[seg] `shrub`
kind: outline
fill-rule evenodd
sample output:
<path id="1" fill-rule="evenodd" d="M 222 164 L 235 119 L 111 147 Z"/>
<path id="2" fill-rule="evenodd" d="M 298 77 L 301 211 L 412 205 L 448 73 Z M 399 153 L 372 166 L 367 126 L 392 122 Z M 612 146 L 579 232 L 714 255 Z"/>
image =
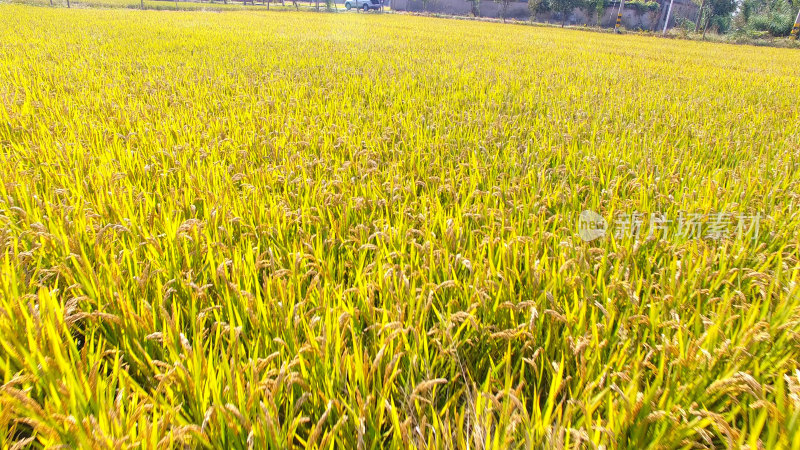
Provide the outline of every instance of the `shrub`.
<path id="1" fill-rule="evenodd" d="M 751 16 L 748 26 L 749 30 L 756 31 L 766 32 L 773 36 L 788 36 L 792 29 L 794 22 L 794 18 L 789 14 L 773 11 L 763 14 L 758 14 Z"/>
<path id="2" fill-rule="evenodd" d="M 659 6 L 657 2 L 653 1 L 639 0 L 634 0 L 625 4 L 625 7 L 645 12 L 650 11 L 654 11 L 658 10 Z"/>

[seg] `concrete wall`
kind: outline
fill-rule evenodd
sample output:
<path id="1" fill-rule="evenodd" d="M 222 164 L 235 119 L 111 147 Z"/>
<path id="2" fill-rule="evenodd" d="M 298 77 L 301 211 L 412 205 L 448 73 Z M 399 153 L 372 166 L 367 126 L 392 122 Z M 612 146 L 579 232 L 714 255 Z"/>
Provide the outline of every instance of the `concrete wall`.
<path id="1" fill-rule="evenodd" d="M 393 10 L 469 16 L 473 14 L 473 3 L 466 0 L 428 0 L 427 5 L 421 0 L 391 0 L 391 6 Z M 662 30 L 668 4 L 668 0 L 662 0 L 667 2 L 661 11 L 641 11 L 633 8 L 623 9 L 623 26 L 628 29 L 655 30 Z M 674 26 L 676 19 L 683 17 L 694 21 L 698 8 L 689 0 L 675 0 L 670 21 L 670 27 Z M 567 17 L 565 23 L 569 25 L 597 25 L 598 18 L 595 13 L 590 14 L 585 10 L 576 8 Z M 530 20 L 530 12 L 526 1 L 516 1 L 509 4 L 505 18 L 521 20 Z M 502 14 L 502 4 L 489 0 L 481 0 L 479 4 L 479 17 L 499 18 Z M 599 25 L 603 27 L 613 27 L 616 21 L 618 6 L 613 6 L 606 8 L 599 20 Z M 542 22 L 561 23 L 563 19 L 562 14 L 548 11 L 544 13 L 537 14 L 535 21 Z"/>

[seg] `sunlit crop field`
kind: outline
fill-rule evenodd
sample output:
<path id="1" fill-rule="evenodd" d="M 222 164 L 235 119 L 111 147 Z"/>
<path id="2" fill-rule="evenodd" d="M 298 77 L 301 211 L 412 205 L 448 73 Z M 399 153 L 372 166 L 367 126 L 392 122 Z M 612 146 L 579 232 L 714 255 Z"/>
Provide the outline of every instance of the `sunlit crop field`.
<path id="1" fill-rule="evenodd" d="M 213 12 L 248 11 L 264 11 L 307 10 L 312 9 L 316 10 L 317 4 L 316 0 L 299 0 L 295 3 L 290 0 L 247 0 L 247 4 L 242 0 L 181 0 L 177 1 L 163 0 L 69 0 L 70 7 L 81 9 L 92 8 L 123 8 L 167 11 L 171 10 Z M 51 0 L 4 0 L 10 4 L 21 4 L 35 6 L 51 6 Z M 344 0 L 337 0 L 331 4 L 330 9 L 336 11 L 344 11 Z M 67 0 L 52 0 L 52 7 L 67 7 Z M 320 10 L 325 10 L 324 0 L 319 0 Z"/>
<path id="2" fill-rule="evenodd" d="M 0 445 L 80 448 L 304 448 L 583 448 L 800 447 L 800 116 L 800 52 L 396 15 L 234 11 L 219 13 L 73 9 L 0 4 L 0 237 Z M 589 242 L 578 219 L 588 209 L 607 222 L 607 234 Z M 674 222 L 652 228 L 656 212 Z M 708 233 L 725 216 L 726 234 Z M 693 229 L 684 218 L 703 217 Z"/>

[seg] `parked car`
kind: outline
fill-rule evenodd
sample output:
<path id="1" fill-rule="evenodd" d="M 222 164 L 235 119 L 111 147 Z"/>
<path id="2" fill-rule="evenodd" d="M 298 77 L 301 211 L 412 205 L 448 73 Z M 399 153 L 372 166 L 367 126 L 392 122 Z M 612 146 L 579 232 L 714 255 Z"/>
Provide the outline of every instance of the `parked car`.
<path id="1" fill-rule="evenodd" d="M 345 7 L 348 11 L 353 8 L 360 9 L 367 11 L 371 9 L 379 10 L 381 7 L 381 0 L 345 0 Z"/>

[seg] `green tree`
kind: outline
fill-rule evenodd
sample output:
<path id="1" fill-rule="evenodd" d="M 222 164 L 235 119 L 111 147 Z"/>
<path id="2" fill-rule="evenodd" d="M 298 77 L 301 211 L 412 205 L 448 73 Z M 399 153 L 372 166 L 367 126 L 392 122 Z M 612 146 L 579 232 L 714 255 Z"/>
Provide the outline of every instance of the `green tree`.
<path id="1" fill-rule="evenodd" d="M 696 33 L 699 32 L 702 20 L 703 19 L 706 7 L 706 0 L 701 0 L 699 5 L 697 17 L 695 21 L 695 28 L 694 32 Z"/>
<path id="2" fill-rule="evenodd" d="M 504 23 L 506 22 L 506 17 L 508 8 L 510 4 L 513 0 L 493 0 L 497 3 L 501 4 L 501 17 Z"/>
<path id="3" fill-rule="evenodd" d="M 576 8 L 584 7 L 584 0 L 550 0 L 549 3 L 552 10 L 561 14 L 562 18 L 561 26 L 563 27 L 565 24 L 569 14 Z"/>
<path id="4" fill-rule="evenodd" d="M 473 16 L 478 17 L 480 16 L 480 0 L 469 0 L 472 5 L 471 8 Z"/>
<path id="5" fill-rule="evenodd" d="M 730 26 L 733 12 L 737 9 L 737 5 L 736 0 L 706 0 L 706 13 L 704 14 L 703 27 L 703 36 L 704 38 L 709 26 L 711 26 L 720 32 L 726 31 Z"/>
<path id="6" fill-rule="evenodd" d="M 736 13 L 735 22 L 740 31 L 744 31 L 758 33 L 768 33 L 773 36 L 788 36 L 791 32 L 800 4 L 794 5 L 789 0 L 744 0 L 739 7 Z"/>
<path id="7" fill-rule="evenodd" d="M 544 1 L 545 0 L 528 0 L 528 7 L 530 14 L 530 20 L 533 22 L 535 19 L 538 12 Z"/>
<path id="8" fill-rule="evenodd" d="M 587 10 L 587 14 L 591 17 L 593 14 L 595 18 L 595 24 L 598 25 L 601 17 L 605 9 L 605 0 L 585 0 L 585 7 Z"/>

